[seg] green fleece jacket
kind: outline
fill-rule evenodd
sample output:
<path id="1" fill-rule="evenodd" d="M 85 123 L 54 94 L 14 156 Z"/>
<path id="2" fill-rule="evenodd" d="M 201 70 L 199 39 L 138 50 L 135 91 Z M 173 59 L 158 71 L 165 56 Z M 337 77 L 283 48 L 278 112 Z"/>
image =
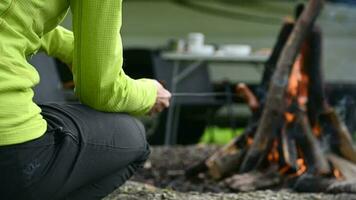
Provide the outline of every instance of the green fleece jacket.
<path id="1" fill-rule="evenodd" d="M 136 115 L 146 114 L 155 103 L 157 89 L 153 81 L 146 79 L 134 80 L 127 76 L 122 69 L 123 62 L 122 53 L 122 44 L 120 34 L 122 0 L 0 0 L 0 146 L 21 143 L 37 138 L 45 133 L 47 125 L 41 114 L 40 108 L 32 101 L 33 95 L 33 87 L 41 80 L 34 67 L 27 62 L 30 57 L 39 51 L 45 51 L 48 55 L 56 57 L 72 66 L 75 85 L 75 92 L 81 102 L 97 110 L 108 112 L 124 112 Z M 69 7 L 73 15 L 73 33 L 57 25 L 64 19 Z"/>

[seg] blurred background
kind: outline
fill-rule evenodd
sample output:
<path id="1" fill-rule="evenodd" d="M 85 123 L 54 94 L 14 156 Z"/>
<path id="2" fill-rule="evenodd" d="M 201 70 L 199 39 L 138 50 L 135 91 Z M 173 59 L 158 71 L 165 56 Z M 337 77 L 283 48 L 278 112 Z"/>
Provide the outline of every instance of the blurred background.
<path id="1" fill-rule="evenodd" d="M 284 18 L 293 15 L 295 4 L 304 1 L 287 0 L 175 0 L 123 0 L 123 22 L 122 33 L 123 43 L 125 48 L 135 47 L 158 48 L 165 46 L 170 39 L 185 38 L 189 32 L 200 32 L 205 34 L 207 43 L 218 44 L 249 44 L 255 50 L 263 48 L 272 48 Z M 356 0 L 334 0 L 327 3 L 318 21 L 323 29 L 324 37 L 324 59 L 325 75 L 328 81 L 356 81 L 356 71 L 355 67 L 356 59 L 355 53 L 356 49 Z M 227 68 L 219 69 L 213 68 L 211 73 L 213 80 L 221 80 L 227 78 L 237 81 L 259 81 L 260 77 L 252 68 Z M 67 19 L 63 22 L 64 26 L 71 29 L 71 18 L 69 14 Z"/>
<path id="2" fill-rule="evenodd" d="M 162 58 L 162 52 L 173 51 L 171 43 L 187 39 L 187 35 L 192 32 L 198 32 L 204 35 L 206 44 L 210 44 L 217 48 L 222 45 L 233 44 L 242 44 L 250 46 L 253 53 L 268 56 L 274 45 L 284 20 L 288 17 L 293 18 L 295 6 L 306 1 L 288 0 L 123 0 L 123 26 L 121 30 L 124 48 L 124 68 L 127 73 L 135 78 L 144 77 L 150 77 L 168 82 L 168 89 L 171 80 L 172 62 Z M 326 82 L 328 86 L 330 101 L 336 105 L 340 105 L 340 112 L 344 112 L 344 116 L 349 122 L 350 129 L 354 130 L 353 124 L 356 120 L 355 115 L 349 112 L 355 111 L 356 93 L 356 0 L 334 0 L 327 2 L 317 22 L 322 27 L 323 45 L 322 65 Z M 242 131 L 251 114 L 247 106 L 238 100 L 221 99 L 209 101 L 191 97 L 178 99 L 176 103 L 180 106 L 178 118 L 177 136 L 176 142 L 183 144 L 202 142 L 207 143 L 224 143 L 237 134 Z M 186 79 L 186 83 L 176 89 L 180 92 L 215 92 L 227 85 L 231 87 L 240 82 L 246 83 L 252 88 L 259 84 L 264 68 L 242 63 L 233 66 L 222 63 L 203 63 L 206 67 L 199 69 Z M 52 84 L 46 84 L 45 76 L 41 76 L 41 82 L 37 89 L 36 101 L 40 102 L 51 101 L 75 101 L 69 86 L 63 83 L 71 80 L 67 72 L 63 70 L 63 64 L 43 55 L 37 55 L 32 61 L 42 74 L 56 75 L 48 80 Z M 150 141 L 154 144 L 163 144 L 165 135 L 167 112 L 152 119 L 143 118 L 148 130 Z M 67 28 L 71 30 L 71 17 L 70 12 L 62 24 Z M 47 91 L 52 91 L 53 95 L 48 95 Z"/>

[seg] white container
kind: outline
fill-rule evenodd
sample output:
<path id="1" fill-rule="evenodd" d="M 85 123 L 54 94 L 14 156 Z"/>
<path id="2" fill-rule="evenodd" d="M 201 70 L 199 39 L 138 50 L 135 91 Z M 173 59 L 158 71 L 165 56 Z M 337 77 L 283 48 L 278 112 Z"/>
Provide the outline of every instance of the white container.
<path id="1" fill-rule="evenodd" d="M 213 45 L 202 45 L 204 46 L 196 47 L 192 47 L 189 49 L 189 53 L 191 54 L 202 55 L 213 55 L 215 53 L 215 49 Z"/>
<path id="2" fill-rule="evenodd" d="M 205 38 L 204 34 L 200 33 L 189 33 L 188 36 L 187 42 L 188 50 L 189 52 L 193 50 L 194 51 L 193 49 L 198 49 L 204 46 L 204 42 Z"/>
<path id="3" fill-rule="evenodd" d="M 250 55 L 252 50 L 251 47 L 252 46 L 246 45 L 235 44 L 231 44 L 229 45 L 225 45 L 221 46 L 219 51 L 224 55 L 241 56 L 246 56 Z"/>
<path id="4" fill-rule="evenodd" d="M 179 53 L 183 53 L 185 52 L 186 44 L 185 40 L 184 39 L 181 39 L 177 40 L 176 48 L 176 52 Z"/>

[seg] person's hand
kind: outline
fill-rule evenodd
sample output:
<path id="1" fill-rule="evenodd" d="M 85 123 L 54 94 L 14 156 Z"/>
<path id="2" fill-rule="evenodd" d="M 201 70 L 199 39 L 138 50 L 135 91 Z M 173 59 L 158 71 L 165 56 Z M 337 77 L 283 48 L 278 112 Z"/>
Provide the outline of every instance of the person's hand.
<path id="1" fill-rule="evenodd" d="M 162 86 L 162 84 L 155 80 L 155 82 L 157 86 L 157 94 L 156 101 L 154 105 L 149 112 L 150 116 L 151 115 L 162 112 L 165 108 L 168 108 L 170 104 L 171 94 L 171 93 Z"/>

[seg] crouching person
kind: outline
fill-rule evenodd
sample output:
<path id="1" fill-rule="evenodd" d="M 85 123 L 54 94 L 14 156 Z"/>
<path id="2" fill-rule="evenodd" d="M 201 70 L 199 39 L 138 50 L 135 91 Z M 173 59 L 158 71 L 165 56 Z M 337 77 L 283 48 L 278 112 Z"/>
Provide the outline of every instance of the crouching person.
<path id="1" fill-rule="evenodd" d="M 52 0 L 39 3 L 35 0 L 5 0 L 0 2 L 0 181 L 0 198 L 7 200 L 101 199 L 128 180 L 138 168 L 142 166 L 149 154 L 149 148 L 145 138 L 144 126 L 132 116 L 157 113 L 168 107 L 171 94 L 156 81 L 149 79 L 133 80 L 123 72 L 122 45 L 120 36 L 122 0 L 95 0 L 91 1 L 77 0 Z M 43 51 L 50 55 L 58 58 L 72 67 L 75 85 L 75 92 L 81 103 L 76 104 L 56 103 L 37 105 L 32 101 L 33 93 L 32 89 L 39 81 L 38 73 L 27 61 L 36 51 Z M 70 7 L 73 17 L 73 32 L 58 26 Z"/>

